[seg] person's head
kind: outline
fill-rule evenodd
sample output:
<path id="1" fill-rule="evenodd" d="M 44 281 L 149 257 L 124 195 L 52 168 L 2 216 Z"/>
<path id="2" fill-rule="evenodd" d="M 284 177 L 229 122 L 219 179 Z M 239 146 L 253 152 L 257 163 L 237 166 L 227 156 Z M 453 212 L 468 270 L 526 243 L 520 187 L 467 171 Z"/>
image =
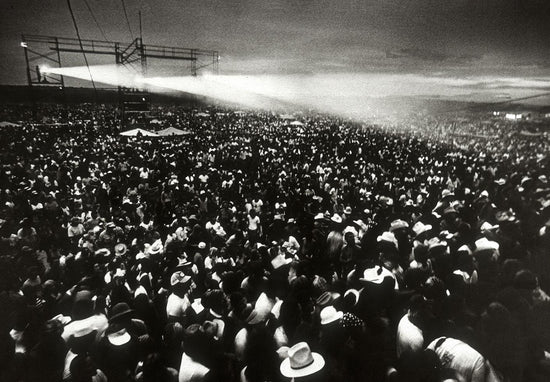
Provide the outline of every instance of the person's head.
<path id="1" fill-rule="evenodd" d="M 158 353 L 152 353 L 148 354 L 143 362 L 143 382 L 166 382 L 171 381 L 170 374 L 169 374 L 160 354 Z"/>
<path id="2" fill-rule="evenodd" d="M 203 328 L 198 324 L 192 324 L 186 329 L 184 333 L 183 344 L 183 349 L 186 354 L 191 358 L 196 361 L 200 363 L 207 363 L 209 356 L 208 352 L 209 348 L 208 343 L 208 339 L 206 333 L 204 333 Z"/>
<path id="3" fill-rule="evenodd" d="M 71 318 L 74 320 L 80 320 L 84 319 L 93 315 L 93 308 L 92 293 L 87 290 L 82 290 L 76 293 L 73 301 L 73 305 L 71 314 Z"/>
<path id="4" fill-rule="evenodd" d="M 94 363 L 92 358 L 88 355 L 77 355 L 72 361 L 70 365 L 70 369 L 72 380 L 76 382 L 92 382 L 94 377 L 97 373 L 97 369 Z"/>

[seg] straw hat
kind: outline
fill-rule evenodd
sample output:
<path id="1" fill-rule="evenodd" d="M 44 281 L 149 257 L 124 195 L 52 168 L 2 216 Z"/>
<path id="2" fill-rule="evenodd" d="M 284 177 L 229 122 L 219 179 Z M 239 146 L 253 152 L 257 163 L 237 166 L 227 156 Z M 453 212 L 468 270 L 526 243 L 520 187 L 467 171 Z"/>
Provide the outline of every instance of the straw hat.
<path id="1" fill-rule="evenodd" d="M 281 364 L 280 369 L 282 376 L 289 378 L 298 378 L 311 375 L 321 370 L 325 364 L 325 360 L 320 354 L 312 352 L 309 346 L 306 342 L 300 342 L 291 347 L 288 351 L 288 357 Z"/>

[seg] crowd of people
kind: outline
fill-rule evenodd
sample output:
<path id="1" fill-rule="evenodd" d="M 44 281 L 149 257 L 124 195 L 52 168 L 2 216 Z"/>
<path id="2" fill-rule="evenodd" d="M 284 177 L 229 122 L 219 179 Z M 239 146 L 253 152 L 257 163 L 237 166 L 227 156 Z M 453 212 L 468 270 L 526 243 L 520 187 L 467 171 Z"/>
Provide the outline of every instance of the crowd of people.
<path id="1" fill-rule="evenodd" d="M 41 106 L 41 115 L 48 124 L 33 124 L 25 106 L 6 105 L 0 115 L 22 124 L 0 128 L 0 381 L 243 381 L 434 381 L 549 381 L 550 373 L 550 277 L 550 229 L 549 136 L 520 136 L 509 125 L 494 139 L 479 139 L 463 134 L 434 136 L 429 123 L 419 129 L 390 129 L 323 115 L 302 115 L 303 127 L 290 126 L 275 113 L 226 111 L 199 116 L 196 110 L 164 106 L 154 110 L 162 124 L 189 129 L 193 134 L 170 138 L 120 137 L 115 109 L 108 106 Z"/>

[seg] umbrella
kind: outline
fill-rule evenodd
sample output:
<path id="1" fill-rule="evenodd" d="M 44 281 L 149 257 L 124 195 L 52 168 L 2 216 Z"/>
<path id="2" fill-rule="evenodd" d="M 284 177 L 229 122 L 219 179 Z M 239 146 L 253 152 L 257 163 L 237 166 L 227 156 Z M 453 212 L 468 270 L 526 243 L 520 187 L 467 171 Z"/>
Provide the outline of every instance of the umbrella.
<path id="1" fill-rule="evenodd" d="M 157 137 L 159 136 L 155 133 L 139 128 L 135 128 L 124 132 L 121 132 L 120 135 L 127 136 L 138 136 L 140 133 L 141 135 L 142 136 Z"/>
<path id="2" fill-rule="evenodd" d="M 168 128 L 161 130 L 157 131 L 158 136 L 175 136 L 188 135 L 192 133 L 188 131 L 186 131 L 172 127 L 168 127 Z"/>

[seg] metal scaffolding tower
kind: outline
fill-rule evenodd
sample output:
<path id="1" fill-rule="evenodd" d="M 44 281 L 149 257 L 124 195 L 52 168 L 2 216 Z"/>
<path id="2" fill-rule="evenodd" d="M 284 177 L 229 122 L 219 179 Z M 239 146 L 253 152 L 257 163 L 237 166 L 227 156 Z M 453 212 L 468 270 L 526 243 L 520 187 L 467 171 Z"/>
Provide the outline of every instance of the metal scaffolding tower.
<path id="1" fill-rule="evenodd" d="M 65 88 L 64 76 L 48 73 L 41 73 L 37 62 L 46 62 L 57 67 L 62 68 L 62 53 L 85 53 L 91 55 L 114 55 L 116 64 L 126 67 L 137 74 L 144 76 L 147 74 L 147 58 L 186 61 L 190 63 L 190 74 L 196 76 L 201 70 L 209 68 L 215 73 L 219 74 L 219 51 L 168 46 L 143 44 L 141 36 L 129 43 L 95 40 L 81 40 L 82 50 L 78 39 L 40 35 L 22 35 L 21 45 L 24 49 L 28 86 L 43 85 Z M 131 89 L 119 87 L 119 98 L 121 109 L 121 125 L 125 125 L 127 114 L 148 111 L 148 93 L 141 89 Z"/>

